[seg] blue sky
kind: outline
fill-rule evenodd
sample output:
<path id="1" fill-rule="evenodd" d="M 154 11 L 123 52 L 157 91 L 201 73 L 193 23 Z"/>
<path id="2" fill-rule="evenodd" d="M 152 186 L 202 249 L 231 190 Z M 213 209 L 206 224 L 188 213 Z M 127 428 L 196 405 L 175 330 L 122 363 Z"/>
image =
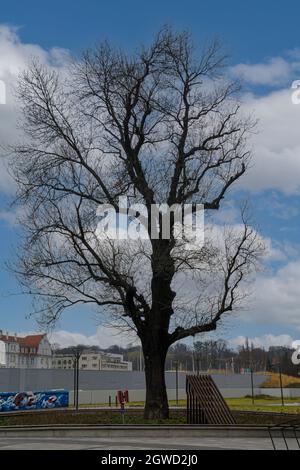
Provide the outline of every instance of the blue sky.
<path id="1" fill-rule="evenodd" d="M 245 106 L 259 117 L 259 134 L 253 138 L 255 168 L 242 185 L 230 196 L 223 210 L 235 220 L 235 204 L 245 196 L 250 197 L 259 231 L 270 243 L 271 255 L 265 272 L 259 274 L 257 302 L 241 315 L 228 323 L 220 335 L 232 339 L 237 344 L 242 336 L 248 336 L 266 344 L 285 343 L 300 336 L 300 309 L 297 318 L 297 286 L 300 281 L 300 247 L 299 243 L 300 187 L 300 142 L 298 138 L 300 123 L 300 107 L 291 104 L 291 82 L 300 78 L 300 42 L 299 27 L 300 3 L 295 1 L 275 2 L 205 1 L 161 1 L 141 2 L 136 0 L 88 1 L 63 1 L 41 2 L 30 0 L 23 2 L 12 0 L 1 5 L 0 18 L 0 75 L 14 74 L 14 68 L 21 65 L 30 52 L 38 52 L 46 63 L 53 48 L 67 49 L 75 55 L 96 42 L 105 39 L 129 49 L 142 42 L 148 42 L 161 25 L 168 23 L 179 29 L 188 28 L 197 43 L 217 35 L 230 55 L 231 73 L 245 81 Z M 12 331 L 31 331 L 37 328 L 34 320 L 26 318 L 30 311 L 30 299 L 17 294 L 19 289 L 13 277 L 2 266 L 16 248 L 17 229 L 13 222 L 13 217 L 6 205 L 10 191 L 5 172 L 0 168 L 0 241 L 1 245 L 0 260 L 0 329 Z M 58 328 L 56 339 L 62 342 L 73 341 L 79 331 L 88 342 L 108 340 L 101 329 L 96 330 L 95 316 L 81 308 L 65 314 Z M 6 125 L 14 122 L 10 108 L 8 118 L 2 109 L 0 116 L 0 138 L 6 134 Z M 274 292 L 282 292 L 277 301 Z M 7 51 L 8 58 L 3 58 L 3 51 Z M 13 123 L 8 130 L 13 133 Z"/>
<path id="2" fill-rule="evenodd" d="M 14 0 L 1 5 L 1 22 L 22 26 L 20 37 L 27 42 L 37 43 L 46 48 L 57 46 L 79 51 L 100 39 L 107 38 L 126 46 L 135 46 L 137 42 L 149 40 L 154 32 L 164 23 L 170 23 L 179 28 L 190 28 L 195 38 L 199 40 L 211 35 L 217 35 L 225 40 L 235 61 L 255 61 L 264 57 L 278 55 L 299 45 L 299 3 L 295 1 L 276 2 L 276 8 L 273 1 L 266 0 L 263 2 L 255 0 L 251 2 L 229 1 L 225 3 L 220 0 L 210 1 L 187 0 L 183 2 L 176 0 L 141 2 L 137 0 L 113 0 L 109 2 L 98 0 L 80 1 L 75 2 L 70 0 L 46 2 L 32 1 L 22 2 Z"/>

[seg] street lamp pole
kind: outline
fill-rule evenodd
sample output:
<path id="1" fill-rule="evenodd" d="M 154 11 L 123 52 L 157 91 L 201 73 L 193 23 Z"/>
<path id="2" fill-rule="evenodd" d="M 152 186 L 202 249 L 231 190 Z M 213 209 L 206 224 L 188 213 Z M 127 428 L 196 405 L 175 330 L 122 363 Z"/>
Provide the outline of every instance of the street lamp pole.
<path id="1" fill-rule="evenodd" d="M 77 380 L 76 371 L 77 366 L 76 363 L 76 357 L 74 356 L 73 364 L 74 376 L 73 388 L 74 392 L 74 409 L 76 406 L 76 393 L 77 387 L 76 378 Z"/>
<path id="2" fill-rule="evenodd" d="M 254 391 L 253 376 L 253 370 L 252 366 L 250 370 L 251 378 L 251 386 L 252 400 L 252 404 L 254 404 Z"/>
<path id="3" fill-rule="evenodd" d="M 178 398 L 178 361 L 176 361 L 176 405 L 178 406 L 179 403 Z"/>
<path id="4" fill-rule="evenodd" d="M 73 352 L 74 358 L 74 406 L 77 412 L 79 409 L 79 360 L 83 350 L 78 347 L 74 349 L 74 354 Z"/>
<path id="5" fill-rule="evenodd" d="M 280 381 L 281 397 L 281 401 L 283 407 L 284 405 L 284 398 L 283 393 L 282 378 L 282 372 L 280 364 L 279 365 L 279 377 Z"/>
<path id="6" fill-rule="evenodd" d="M 284 399 L 283 391 L 282 376 L 282 371 L 280 363 L 276 363 L 278 364 L 272 364 L 271 367 L 273 368 L 277 366 L 278 367 L 279 377 L 280 386 L 281 402 L 282 406 L 285 406 Z"/>
<path id="7" fill-rule="evenodd" d="M 78 351 L 77 350 L 76 357 L 76 411 L 78 411 L 79 407 L 79 361 L 81 353 Z"/>

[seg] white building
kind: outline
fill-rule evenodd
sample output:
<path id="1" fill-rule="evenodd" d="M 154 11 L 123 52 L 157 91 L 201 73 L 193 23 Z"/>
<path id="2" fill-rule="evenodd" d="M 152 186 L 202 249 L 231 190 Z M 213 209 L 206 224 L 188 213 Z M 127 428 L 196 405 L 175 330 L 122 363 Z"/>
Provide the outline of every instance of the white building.
<path id="1" fill-rule="evenodd" d="M 50 344 L 45 334 L 35 335 L 30 335 L 23 337 L 18 336 L 17 334 L 11 335 L 7 332 L 4 334 L 2 330 L 0 330 L 0 367 L 15 368 L 33 368 L 38 369 L 51 368 L 52 362 L 52 352 Z"/>
<path id="2" fill-rule="evenodd" d="M 0 341 L 0 368 L 6 366 L 6 352 L 5 343 L 2 341 Z"/>
<path id="3" fill-rule="evenodd" d="M 123 360 L 123 354 L 115 354 L 103 352 L 83 352 L 80 357 L 79 362 L 79 368 L 83 370 L 112 370 L 121 371 L 119 370 L 132 371 L 132 363 Z M 55 369 L 74 369 L 74 356 L 70 355 L 58 354 L 54 354 L 52 361 L 52 367 Z"/>

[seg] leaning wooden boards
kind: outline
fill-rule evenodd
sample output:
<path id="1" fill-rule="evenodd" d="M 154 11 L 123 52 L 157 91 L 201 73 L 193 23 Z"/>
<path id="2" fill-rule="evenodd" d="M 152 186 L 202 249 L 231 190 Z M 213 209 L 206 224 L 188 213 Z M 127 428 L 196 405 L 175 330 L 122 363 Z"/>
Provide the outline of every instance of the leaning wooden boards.
<path id="1" fill-rule="evenodd" d="M 187 404 L 187 420 L 188 424 L 218 424 L 222 425 L 227 424 L 235 424 L 235 421 L 231 413 L 229 408 L 216 385 L 210 375 L 187 375 L 186 380 Z"/>

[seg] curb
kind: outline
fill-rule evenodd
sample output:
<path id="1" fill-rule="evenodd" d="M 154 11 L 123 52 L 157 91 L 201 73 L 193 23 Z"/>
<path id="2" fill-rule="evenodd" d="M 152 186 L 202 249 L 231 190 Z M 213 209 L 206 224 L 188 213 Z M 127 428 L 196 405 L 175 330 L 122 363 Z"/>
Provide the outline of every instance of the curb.
<path id="1" fill-rule="evenodd" d="M 167 426 L 165 425 L 158 426 L 154 425 L 149 426 L 141 425 L 79 425 L 59 425 L 49 426 L 33 425 L 27 426 L 6 426 L 0 427 L 0 437 L 40 437 L 109 437 L 113 438 L 128 437 L 140 438 L 149 437 L 169 437 L 175 438 L 200 437 L 241 438 L 270 438 L 268 426 L 250 426 L 244 425 L 234 426 L 178 425 Z"/>

